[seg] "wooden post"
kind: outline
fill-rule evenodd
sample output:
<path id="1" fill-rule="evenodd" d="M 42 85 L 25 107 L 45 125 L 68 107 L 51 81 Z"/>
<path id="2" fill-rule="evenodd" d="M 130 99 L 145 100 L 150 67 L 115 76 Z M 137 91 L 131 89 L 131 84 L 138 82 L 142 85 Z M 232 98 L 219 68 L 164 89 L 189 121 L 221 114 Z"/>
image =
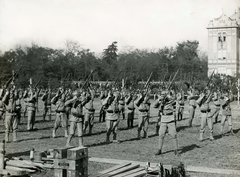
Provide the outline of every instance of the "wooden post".
<path id="1" fill-rule="evenodd" d="M 0 144 L 0 170 L 1 170 L 5 169 L 4 165 L 4 161 L 5 149 L 5 140 L 3 140 Z"/>

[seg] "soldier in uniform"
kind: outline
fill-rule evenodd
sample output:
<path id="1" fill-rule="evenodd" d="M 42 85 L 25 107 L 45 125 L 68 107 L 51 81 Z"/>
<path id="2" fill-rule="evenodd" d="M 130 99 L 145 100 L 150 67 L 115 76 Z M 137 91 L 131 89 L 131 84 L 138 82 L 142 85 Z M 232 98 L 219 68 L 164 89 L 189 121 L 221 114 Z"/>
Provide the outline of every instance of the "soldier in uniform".
<path id="1" fill-rule="evenodd" d="M 118 143 L 119 142 L 117 139 L 117 134 L 119 119 L 120 114 L 119 113 L 118 101 L 119 97 L 119 93 L 115 91 L 113 94 L 112 91 L 109 91 L 107 98 L 103 101 L 103 105 L 106 107 L 106 125 L 107 129 L 106 136 L 106 142 L 109 143 L 110 143 L 110 139 L 111 131 L 113 134 L 113 141 L 114 143 Z"/>
<path id="2" fill-rule="evenodd" d="M 127 124 L 128 128 L 133 128 L 134 115 L 135 111 L 135 107 L 134 102 L 136 98 L 137 97 L 133 94 L 129 94 L 126 99 L 127 111 Z"/>
<path id="3" fill-rule="evenodd" d="M 222 136 L 224 135 L 223 130 L 224 132 L 224 125 L 227 120 L 228 122 L 228 129 L 230 134 L 233 135 L 234 135 L 234 133 L 232 127 L 232 117 L 230 104 L 233 100 L 233 98 L 228 96 L 226 93 L 225 93 L 222 98 L 222 105 L 221 103 L 222 111 L 221 127 L 221 132 Z"/>
<path id="4" fill-rule="evenodd" d="M 86 96 L 91 98 L 89 102 L 85 104 L 84 109 L 84 129 L 83 131 L 85 135 L 86 133 L 86 131 L 89 126 L 89 129 L 88 134 L 91 135 L 93 126 L 94 124 L 94 116 L 95 110 L 93 104 L 94 99 L 95 95 L 95 91 L 94 90 L 90 90 L 90 93 Z"/>
<path id="5" fill-rule="evenodd" d="M 29 90 L 27 98 L 26 97 L 27 107 L 28 117 L 27 130 L 30 131 L 34 129 L 35 120 L 36 112 L 36 104 L 39 92 L 40 92 L 40 89 L 36 89 L 36 91 L 34 91 L 30 86 L 30 90 Z"/>
<path id="6" fill-rule="evenodd" d="M 188 98 L 189 106 L 190 106 L 189 111 L 189 127 L 192 127 L 192 122 L 194 118 L 195 114 L 195 112 L 197 105 L 196 100 L 198 99 L 197 90 L 193 89 L 192 89 L 189 94 Z"/>
<path id="7" fill-rule="evenodd" d="M 23 97 L 22 98 L 24 102 L 23 116 L 25 119 L 26 116 L 28 105 L 27 99 L 29 90 L 25 90 L 23 94 Z"/>
<path id="8" fill-rule="evenodd" d="M 106 90 L 105 91 L 101 91 L 100 95 L 101 105 L 99 117 L 99 122 L 105 122 L 106 114 L 106 109 L 105 105 L 103 105 L 104 100 L 107 98 L 107 94 L 108 94 Z"/>
<path id="9" fill-rule="evenodd" d="M 176 100 L 176 119 L 179 121 L 181 121 L 183 117 L 184 105 L 184 95 L 183 91 L 181 91 L 177 93 Z"/>
<path id="10" fill-rule="evenodd" d="M 56 95 L 51 99 L 51 103 L 57 106 L 56 107 L 55 113 L 56 111 L 56 117 L 53 129 L 52 136 L 54 139 L 56 136 L 56 130 L 62 125 L 65 129 L 64 134 L 65 132 L 65 137 L 68 137 L 68 123 L 67 112 L 65 102 L 67 101 L 66 98 L 66 92 L 63 88 L 59 88 L 59 89 Z"/>
<path id="11" fill-rule="evenodd" d="M 120 115 L 122 114 L 123 118 L 124 121 L 125 117 L 125 92 L 123 91 L 120 92 L 119 101 L 119 105 L 118 103 L 119 107 Z"/>
<path id="12" fill-rule="evenodd" d="M 18 121 L 18 117 L 17 119 L 19 109 L 18 104 L 18 102 L 20 102 L 19 98 L 14 86 L 13 84 L 11 89 L 6 91 L 6 93 L 3 98 L 2 101 L 4 104 L 6 109 L 5 118 L 5 141 L 8 142 L 9 142 L 9 134 L 12 128 L 13 132 L 13 141 L 16 142 L 17 140 L 17 135 Z"/>
<path id="13" fill-rule="evenodd" d="M 163 91 L 162 96 L 163 97 L 159 98 L 161 101 L 161 112 L 162 114 L 160 127 L 159 132 L 159 148 L 156 154 L 154 155 L 158 155 L 162 154 L 162 150 L 164 138 L 167 131 L 168 129 L 168 132 L 172 137 L 174 141 L 175 150 L 174 151 L 175 155 L 178 155 L 178 147 L 177 134 L 175 120 L 174 115 L 176 102 L 174 99 L 173 95 L 168 91 Z"/>
<path id="14" fill-rule="evenodd" d="M 214 140 L 213 133 L 213 127 L 212 118 L 210 114 L 211 108 L 210 110 L 209 103 L 211 101 L 211 97 L 212 93 L 211 91 L 207 89 L 206 93 L 202 92 L 200 96 L 196 102 L 199 105 L 201 114 L 201 123 L 200 136 L 199 141 L 203 141 L 203 135 L 205 131 L 206 124 L 208 125 L 209 131 L 209 138 L 210 140 Z"/>
<path id="15" fill-rule="evenodd" d="M 156 101 L 154 102 L 153 107 L 157 109 L 158 109 L 158 116 L 156 124 L 156 135 L 160 134 L 159 133 L 160 126 L 161 122 L 162 108 L 161 110 L 162 104 L 162 97 L 163 99 L 164 95 L 158 95 L 158 97 Z M 163 91 L 162 93 L 164 93 Z"/>
<path id="16" fill-rule="evenodd" d="M 211 110 L 211 112 L 212 122 L 218 123 L 216 122 L 218 122 L 218 118 L 221 106 L 220 98 L 220 94 L 219 92 L 215 92 L 214 91 L 212 100 L 213 102 L 213 106 Z"/>
<path id="17" fill-rule="evenodd" d="M 150 106 L 149 102 L 150 96 L 147 94 L 145 95 L 141 94 L 140 93 L 136 101 L 135 100 L 135 104 L 138 108 L 138 133 L 137 137 L 140 138 L 141 138 L 141 131 L 143 130 L 144 135 L 143 136 L 144 138 L 148 138 L 147 129 L 148 131 L 149 118 L 149 114 Z"/>
<path id="18" fill-rule="evenodd" d="M 4 89 L 0 89 L 0 121 L 2 118 L 3 122 L 5 118 L 4 119 L 5 115 L 4 117 L 5 111 L 4 105 L 2 101 L 4 94 Z"/>
<path id="19" fill-rule="evenodd" d="M 43 121 L 45 121 L 47 113 L 48 113 L 49 119 L 51 122 L 51 90 L 49 89 L 42 95 L 41 100 L 44 102 L 43 107 L 44 105 L 43 110 Z"/>
<path id="20" fill-rule="evenodd" d="M 80 94 L 77 90 L 73 92 L 73 98 L 65 102 L 65 105 L 71 105 L 70 117 L 69 121 L 70 123 L 69 134 L 67 140 L 66 147 L 70 146 L 70 143 L 75 133 L 76 128 L 78 129 L 79 147 L 83 146 L 83 123 L 84 119 L 83 108 L 85 105 L 85 104 L 89 102 L 91 98 L 81 95 Z"/>

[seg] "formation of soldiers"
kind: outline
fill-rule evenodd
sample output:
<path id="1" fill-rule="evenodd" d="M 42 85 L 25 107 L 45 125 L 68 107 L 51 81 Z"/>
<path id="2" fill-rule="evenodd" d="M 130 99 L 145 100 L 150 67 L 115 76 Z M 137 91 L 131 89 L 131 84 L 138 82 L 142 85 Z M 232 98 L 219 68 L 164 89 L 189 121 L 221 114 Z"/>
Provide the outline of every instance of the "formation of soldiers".
<path id="1" fill-rule="evenodd" d="M 18 141 L 17 131 L 21 118 L 21 103 L 24 102 L 23 107 L 24 117 L 27 112 L 27 131 L 35 131 L 35 121 L 38 97 L 42 100 L 44 105 L 42 117 L 44 122 L 47 115 L 51 121 L 51 112 L 55 111 L 55 119 L 52 132 L 52 138 L 55 138 L 59 127 L 64 127 L 64 132 L 66 139 L 66 146 L 70 146 L 71 141 L 75 133 L 76 128 L 78 130 L 77 134 L 79 142 L 79 146 L 83 146 L 83 135 L 87 134 L 91 135 L 95 120 L 94 119 L 96 111 L 93 104 L 96 97 L 96 90 L 91 87 L 82 87 L 68 88 L 60 87 L 54 95 L 50 89 L 43 91 L 34 87 L 29 87 L 25 92 L 16 89 L 13 81 L 7 88 L 5 87 L 0 90 L 0 118 L 4 120 L 5 130 L 5 141 L 10 142 L 9 136 L 11 131 L 13 136 L 12 141 Z M 233 135 L 231 109 L 230 102 L 234 100 L 230 92 L 222 92 L 208 88 L 207 85 L 202 91 L 191 87 L 185 92 L 180 88 L 176 90 L 171 89 L 171 82 L 169 87 L 159 90 L 157 97 L 152 104 L 154 109 L 158 109 L 158 118 L 156 124 L 156 132 L 159 136 L 159 143 L 158 150 L 155 155 L 162 155 L 162 150 L 164 138 L 167 133 L 172 136 L 175 149 L 174 151 L 175 155 L 179 155 L 178 148 L 178 140 L 176 128 L 176 122 L 183 120 L 183 112 L 185 107 L 189 105 L 189 117 L 188 125 L 191 129 L 195 114 L 196 109 L 199 108 L 201 113 L 201 123 L 199 135 L 199 140 L 203 141 L 203 137 L 207 124 L 209 132 L 209 139 L 214 141 L 213 132 L 214 123 L 218 122 L 220 109 L 222 110 L 221 123 L 221 132 L 223 137 L 225 121 L 228 121 L 228 125 L 229 133 Z M 106 142 L 110 143 L 110 136 L 113 135 L 113 143 L 120 143 L 117 136 L 120 117 L 127 120 L 127 124 L 128 128 L 133 128 L 133 122 L 135 113 L 137 112 L 138 118 L 137 138 L 148 138 L 148 126 L 150 118 L 150 109 L 151 105 L 149 87 L 149 79 L 142 90 L 133 90 L 121 89 L 116 86 L 105 88 L 102 85 L 100 95 L 101 107 L 99 111 L 99 122 L 106 122 Z M 209 106 L 210 102 L 213 102 L 213 106 Z M 55 110 L 52 110 L 54 104 Z"/>

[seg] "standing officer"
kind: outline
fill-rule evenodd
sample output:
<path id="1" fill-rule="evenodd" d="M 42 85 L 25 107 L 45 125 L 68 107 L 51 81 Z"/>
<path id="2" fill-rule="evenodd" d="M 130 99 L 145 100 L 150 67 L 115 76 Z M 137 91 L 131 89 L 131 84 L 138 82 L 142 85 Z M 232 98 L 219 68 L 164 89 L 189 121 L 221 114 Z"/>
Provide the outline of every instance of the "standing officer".
<path id="1" fill-rule="evenodd" d="M 69 147 L 70 145 L 70 143 L 75 133 L 76 128 L 78 129 L 79 147 L 83 146 L 83 123 L 84 119 L 83 108 L 87 102 L 89 102 L 91 98 L 81 95 L 80 94 L 77 90 L 73 92 L 73 98 L 65 102 L 65 105 L 71 105 L 70 118 L 69 120 L 70 124 L 69 134 L 67 140 L 66 146 Z"/>
<path id="2" fill-rule="evenodd" d="M 115 91 L 113 94 L 112 91 L 109 91 L 107 98 L 103 101 L 103 105 L 106 107 L 106 125 L 107 129 L 106 136 L 106 142 L 109 143 L 110 143 L 110 139 L 111 131 L 113 134 L 113 141 L 114 143 L 118 143 L 119 142 L 117 139 L 117 134 L 119 119 L 120 114 L 119 113 L 118 101 L 119 97 L 119 93 Z"/>
<path id="3" fill-rule="evenodd" d="M 94 124 L 94 116 L 95 110 L 93 104 L 94 99 L 95 95 L 95 91 L 94 90 L 90 90 L 90 94 L 89 92 L 86 96 L 90 98 L 91 98 L 89 102 L 85 104 L 84 109 L 84 132 L 83 130 L 84 134 L 85 134 L 88 127 L 89 125 L 89 130 L 88 134 L 91 135 L 93 126 Z"/>
<path id="4" fill-rule="evenodd" d="M 3 98 L 2 101 L 5 106 L 6 110 L 5 117 L 5 142 L 9 142 L 9 135 L 11 128 L 13 131 L 13 141 L 16 142 L 17 140 L 17 135 L 18 121 L 17 117 L 18 111 L 17 103 L 19 99 L 19 98 L 16 91 L 15 92 L 15 87 L 13 84 L 11 89 L 6 91 L 6 93 Z"/>
<path id="5" fill-rule="evenodd" d="M 192 127 L 192 122 L 194 118 L 195 114 L 195 112 L 197 105 L 196 101 L 198 98 L 197 91 L 194 89 L 192 89 L 189 94 L 188 99 L 190 108 L 189 109 L 189 127 Z"/>
<path id="6" fill-rule="evenodd" d="M 133 128 L 134 115 L 135 111 L 135 107 L 134 102 L 136 98 L 136 96 L 135 95 L 130 93 L 130 95 L 128 95 L 126 99 L 127 111 L 127 124 L 128 128 Z"/>
<path id="7" fill-rule="evenodd" d="M 200 108 L 201 116 L 201 123 L 200 136 L 199 141 L 203 141 L 203 135 L 205 130 L 206 124 L 208 124 L 209 132 L 209 138 L 210 140 L 214 140 L 213 135 L 213 128 L 212 117 L 210 116 L 210 112 L 211 110 L 209 106 L 209 103 L 211 99 L 212 92 L 209 90 L 207 90 L 205 94 L 204 91 L 200 96 L 198 100 L 196 101 Z"/>
<path id="8" fill-rule="evenodd" d="M 56 117 L 53 129 L 52 136 L 54 139 L 56 136 L 56 130 L 62 125 L 65 129 L 65 137 L 68 137 L 68 122 L 66 108 L 65 102 L 67 101 L 66 98 L 66 91 L 62 88 L 60 88 L 55 96 L 51 99 L 51 103 L 57 106 L 56 107 L 55 113 L 56 111 Z"/>
<path id="9" fill-rule="evenodd" d="M 174 114 L 174 110 L 176 103 L 172 94 L 168 91 L 164 91 L 162 94 L 162 98 L 160 98 L 161 102 L 161 112 L 162 114 L 160 127 L 159 134 L 159 148 L 156 154 L 154 155 L 158 155 L 162 154 L 162 150 L 164 138 L 167 131 L 168 129 L 168 132 L 172 137 L 174 141 L 175 150 L 174 151 L 175 155 L 178 155 L 178 147 L 177 134 L 175 121 Z"/>
<path id="10" fill-rule="evenodd" d="M 49 119 L 51 122 L 51 90 L 49 89 L 42 95 L 41 99 L 44 103 L 43 112 L 43 120 L 44 122 L 47 114 L 48 112 Z"/>
<path id="11" fill-rule="evenodd" d="M 232 116 L 230 104 L 233 100 L 234 99 L 230 97 L 225 93 L 223 96 L 222 101 L 222 105 L 221 103 L 222 108 L 222 112 L 221 127 L 221 133 L 223 138 L 224 132 L 223 134 L 224 129 L 224 125 L 227 120 L 228 122 L 228 129 L 230 134 L 233 135 L 234 135 L 234 133 L 232 127 Z"/>
<path id="12" fill-rule="evenodd" d="M 27 106 L 28 117 L 27 130 L 30 131 L 34 129 L 35 120 L 36 114 L 36 104 L 39 92 L 40 92 L 40 89 L 35 91 L 30 87 L 30 89 L 28 93 L 28 97 L 26 98 Z"/>
<path id="13" fill-rule="evenodd" d="M 138 108 L 138 136 L 136 137 L 141 138 L 141 132 L 143 129 L 144 136 L 142 137 L 147 138 L 148 138 L 147 132 L 148 128 L 149 120 L 149 114 L 150 106 L 149 101 L 150 97 L 147 93 L 146 95 L 139 94 L 138 98 L 135 102 L 135 104 Z"/>

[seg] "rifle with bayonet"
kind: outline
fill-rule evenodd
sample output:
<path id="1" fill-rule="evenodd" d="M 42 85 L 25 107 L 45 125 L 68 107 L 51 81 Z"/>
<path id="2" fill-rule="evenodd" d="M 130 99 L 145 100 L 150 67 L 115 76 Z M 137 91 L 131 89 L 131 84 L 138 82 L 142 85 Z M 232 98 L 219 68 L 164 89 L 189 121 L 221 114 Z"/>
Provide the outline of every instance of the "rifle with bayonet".
<path id="1" fill-rule="evenodd" d="M 12 78 L 8 78 L 10 79 L 4 84 L 3 88 L 6 89 L 8 88 L 10 84 L 15 78 L 15 76 L 16 78 L 19 73 L 22 67 L 22 64 L 17 71 L 13 73 L 14 74 L 10 77 Z"/>
<path id="2" fill-rule="evenodd" d="M 114 82 L 113 88 L 114 87 L 115 89 L 118 85 L 117 86 L 119 78 L 119 77 L 122 71 L 123 70 L 120 70 Z"/>
<path id="3" fill-rule="evenodd" d="M 91 78 L 91 77 L 95 70 L 92 70 L 91 72 L 83 84 L 81 88 L 82 89 L 83 89 L 88 85 L 89 81 Z"/>

